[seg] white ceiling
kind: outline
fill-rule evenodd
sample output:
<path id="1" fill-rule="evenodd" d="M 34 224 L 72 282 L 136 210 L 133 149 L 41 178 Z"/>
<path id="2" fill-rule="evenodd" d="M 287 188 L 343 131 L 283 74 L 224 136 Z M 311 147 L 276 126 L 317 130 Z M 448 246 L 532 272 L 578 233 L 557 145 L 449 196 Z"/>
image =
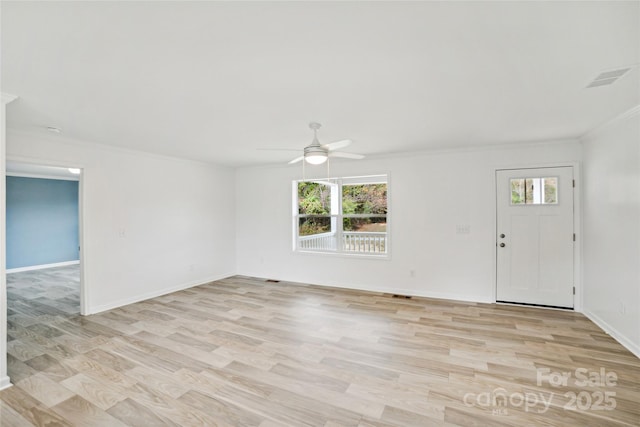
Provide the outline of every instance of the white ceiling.
<path id="1" fill-rule="evenodd" d="M 227 2 L 2 2 L 2 91 L 20 96 L 8 108 L 8 127 L 25 131 L 47 133 L 46 125 L 62 128 L 61 137 L 101 143 L 233 166 L 287 161 L 298 153 L 261 151 L 257 148 L 303 148 L 313 137 L 306 124 L 321 121 L 320 142 L 349 138 L 355 141 L 349 150 L 370 155 L 408 151 L 575 138 L 640 103 L 640 2 Z M 635 67 L 613 85 L 584 89 L 598 73 L 625 66 Z"/>

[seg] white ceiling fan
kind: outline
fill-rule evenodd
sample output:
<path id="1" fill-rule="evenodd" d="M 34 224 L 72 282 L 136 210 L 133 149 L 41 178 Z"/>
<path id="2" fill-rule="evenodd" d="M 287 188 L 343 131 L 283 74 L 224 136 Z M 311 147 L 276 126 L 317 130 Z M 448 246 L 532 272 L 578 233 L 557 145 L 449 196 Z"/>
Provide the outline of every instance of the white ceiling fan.
<path id="1" fill-rule="evenodd" d="M 317 132 L 321 125 L 320 123 L 312 122 L 308 125 L 314 131 L 314 137 L 312 143 L 304 148 L 303 155 L 292 160 L 287 163 L 292 164 L 305 160 L 308 164 L 318 165 L 324 163 L 330 157 L 335 157 L 351 159 L 362 159 L 366 156 L 359 154 L 335 151 L 350 145 L 352 141 L 348 139 L 321 145 L 317 137 Z"/>

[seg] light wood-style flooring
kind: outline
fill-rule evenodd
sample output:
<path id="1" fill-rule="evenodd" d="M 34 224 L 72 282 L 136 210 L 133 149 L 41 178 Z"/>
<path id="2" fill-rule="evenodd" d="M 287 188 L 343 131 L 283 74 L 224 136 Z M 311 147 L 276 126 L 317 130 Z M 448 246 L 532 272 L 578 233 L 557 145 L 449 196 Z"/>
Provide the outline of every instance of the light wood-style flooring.
<path id="1" fill-rule="evenodd" d="M 87 317 L 78 316 L 77 284 L 71 278 L 71 267 L 44 272 L 65 282 L 54 286 L 37 274 L 9 275 L 8 368 L 14 386 L 0 393 L 0 425 L 5 426 L 315 426 L 320 427 L 445 426 L 640 426 L 640 361 L 580 313 L 420 298 L 400 299 L 390 295 L 234 277 Z"/>

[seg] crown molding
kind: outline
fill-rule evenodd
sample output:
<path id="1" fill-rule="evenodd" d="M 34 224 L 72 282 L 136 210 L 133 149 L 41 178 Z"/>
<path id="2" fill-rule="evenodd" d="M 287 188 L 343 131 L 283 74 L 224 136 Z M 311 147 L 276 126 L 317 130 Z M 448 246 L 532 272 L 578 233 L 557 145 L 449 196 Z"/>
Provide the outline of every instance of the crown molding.
<path id="1" fill-rule="evenodd" d="M 600 133 L 629 119 L 630 119 L 637 115 L 640 115 L 640 104 L 639 104 L 613 118 L 580 136 L 580 140 L 591 138 Z"/>
<path id="2" fill-rule="evenodd" d="M 433 148 L 403 151 L 399 151 L 371 154 L 367 154 L 365 158 L 361 160 L 340 159 L 339 162 L 365 162 L 369 160 L 380 160 L 401 158 L 427 157 L 443 155 L 450 155 L 480 152 L 498 150 L 513 150 L 531 148 L 556 147 L 562 145 L 580 144 L 579 138 L 558 138 L 560 139 L 520 141 L 516 141 L 508 143 L 488 144 L 482 144 L 474 146 L 457 146 L 449 148 Z M 270 164 L 248 165 L 235 167 L 236 170 L 263 169 L 278 169 L 292 167 L 290 165 L 279 163 L 268 163 Z"/>
<path id="3" fill-rule="evenodd" d="M 1 94 L 2 104 L 7 104 L 13 101 L 18 98 L 18 96 L 2 92 Z"/>
<path id="4" fill-rule="evenodd" d="M 220 164 L 212 163 L 200 160 L 178 157 L 123 147 L 111 145 L 85 140 L 81 140 L 58 135 L 49 135 L 30 130 L 7 128 L 7 136 L 11 137 L 15 136 L 20 137 L 43 141 L 49 141 L 76 147 L 89 148 L 111 152 L 117 152 L 125 154 L 144 156 L 143 157 L 181 162 L 188 164 L 194 164 L 210 168 L 216 168 L 232 170 L 236 168 Z M 43 163 L 37 159 L 24 162 L 40 164 Z M 11 158 L 13 157 L 9 151 L 6 157 Z M 16 161 L 22 161 L 17 158 Z"/>

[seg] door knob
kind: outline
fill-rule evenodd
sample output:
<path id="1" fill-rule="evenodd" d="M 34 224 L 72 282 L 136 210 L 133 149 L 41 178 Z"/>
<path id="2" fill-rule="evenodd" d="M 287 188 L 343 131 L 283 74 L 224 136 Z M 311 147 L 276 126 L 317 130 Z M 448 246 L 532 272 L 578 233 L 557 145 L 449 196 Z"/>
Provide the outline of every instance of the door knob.
<path id="1" fill-rule="evenodd" d="M 505 243 L 500 243 L 500 247 L 505 247 L 506 246 Z"/>
<path id="2" fill-rule="evenodd" d="M 505 238 L 505 234 L 500 234 L 500 238 Z"/>

